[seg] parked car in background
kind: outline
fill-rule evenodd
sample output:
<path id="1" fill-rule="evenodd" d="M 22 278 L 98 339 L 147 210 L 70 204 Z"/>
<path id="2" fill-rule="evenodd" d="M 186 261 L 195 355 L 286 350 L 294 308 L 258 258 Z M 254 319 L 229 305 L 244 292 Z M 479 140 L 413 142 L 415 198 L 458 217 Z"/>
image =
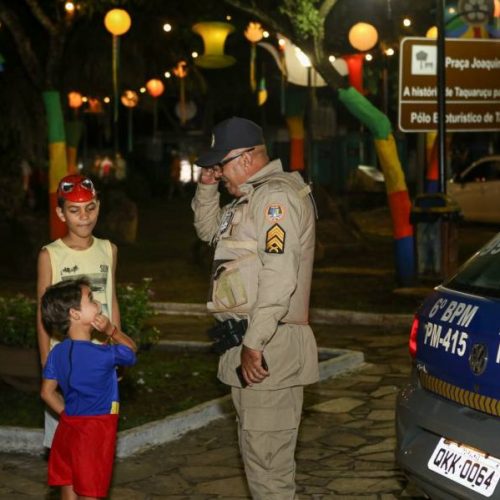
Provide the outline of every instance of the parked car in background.
<path id="1" fill-rule="evenodd" d="M 447 183 L 447 192 L 457 203 L 460 207 L 465 220 L 495 223 L 500 223 L 500 155 L 495 155 L 482 158 L 474 162 L 451 180 Z"/>
<path id="2" fill-rule="evenodd" d="M 396 406 L 397 462 L 409 478 L 433 499 L 465 499 L 469 500 L 485 498 L 500 499 L 500 352 L 500 232 L 496 237 L 473 256 L 453 278 L 436 288 L 417 311 L 410 333 L 409 346 L 413 367 L 410 383 L 399 393 Z"/>

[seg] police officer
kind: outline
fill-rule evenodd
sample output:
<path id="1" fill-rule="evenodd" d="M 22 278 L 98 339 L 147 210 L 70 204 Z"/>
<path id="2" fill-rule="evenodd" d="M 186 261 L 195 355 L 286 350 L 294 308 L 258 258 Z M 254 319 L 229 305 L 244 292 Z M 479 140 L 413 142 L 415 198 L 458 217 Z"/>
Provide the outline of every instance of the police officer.
<path id="1" fill-rule="evenodd" d="M 318 381 L 318 359 L 316 341 L 307 320 L 315 241 L 315 209 L 310 190 L 298 173 L 284 173 L 280 160 L 269 161 L 261 128 L 255 122 L 233 116 L 214 127 L 211 148 L 200 156 L 196 163 L 203 168 L 192 206 L 194 213 L 194 224 L 199 237 L 215 246 L 215 251 L 208 306 L 218 323 L 212 332 L 216 349 L 221 354 L 217 377 L 232 388 L 232 398 L 237 413 L 239 443 L 249 487 L 254 499 L 295 499 L 295 450 L 303 400 L 303 386 Z M 234 199 L 229 205 L 220 208 L 218 185 L 221 180 Z"/>

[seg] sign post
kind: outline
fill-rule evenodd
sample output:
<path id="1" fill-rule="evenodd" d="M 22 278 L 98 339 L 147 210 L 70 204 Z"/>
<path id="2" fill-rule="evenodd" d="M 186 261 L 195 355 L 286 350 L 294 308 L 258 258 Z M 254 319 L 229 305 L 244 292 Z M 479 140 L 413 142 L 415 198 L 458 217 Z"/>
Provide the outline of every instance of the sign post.
<path id="1" fill-rule="evenodd" d="M 459 208 L 445 194 L 446 188 L 445 165 L 446 160 L 444 139 L 446 131 L 457 132 L 500 131 L 500 41 L 483 39 L 442 39 L 438 41 L 426 38 L 409 37 L 402 40 L 400 50 L 399 97 L 399 128 L 405 132 L 425 132 L 438 130 L 439 140 L 439 192 L 435 194 L 422 194 L 416 197 L 411 216 L 415 229 L 418 272 L 420 277 L 445 278 L 455 271 L 458 260 L 458 228 Z"/>
<path id="2" fill-rule="evenodd" d="M 445 92 L 445 118 L 447 131 L 455 132 L 500 131 L 500 40 L 474 39 L 446 39 L 445 62 L 446 81 Z M 438 121 L 436 72 L 437 72 L 437 55 L 436 40 L 414 37 L 407 37 L 402 40 L 400 50 L 399 101 L 399 128 L 405 132 L 418 132 L 433 131 L 437 129 Z"/>

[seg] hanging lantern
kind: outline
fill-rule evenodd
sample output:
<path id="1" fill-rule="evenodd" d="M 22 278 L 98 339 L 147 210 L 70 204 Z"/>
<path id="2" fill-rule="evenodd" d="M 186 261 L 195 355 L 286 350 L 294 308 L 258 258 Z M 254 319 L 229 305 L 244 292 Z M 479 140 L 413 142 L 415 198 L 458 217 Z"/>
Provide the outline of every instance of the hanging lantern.
<path id="1" fill-rule="evenodd" d="M 106 15 L 104 19 L 104 23 L 106 28 L 112 35 L 119 36 L 124 34 L 130 29 L 131 23 L 131 19 L 129 15 L 125 10 L 121 9 L 111 9 Z"/>
<path id="2" fill-rule="evenodd" d="M 262 40 L 263 36 L 263 31 L 264 31 L 261 24 L 257 22 L 250 22 L 247 27 L 244 33 L 244 34 L 248 41 L 252 43 L 256 43 Z"/>
<path id="3" fill-rule="evenodd" d="M 155 98 L 158 97 L 163 94 L 164 90 L 164 85 L 161 80 L 157 79 L 150 79 L 146 84 L 146 88 L 148 92 L 151 96 Z"/>
<path id="4" fill-rule="evenodd" d="M 184 110 L 184 117 L 187 121 L 190 120 L 196 115 L 197 111 L 197 105 L 192 101 L 188 101 L 185 103 Z M 178 118 L 182 120 L 182 107 L 181 102 L 177 102 L 174 108 L 175 113 Z"/>
<path id="5" fill-rule="evenodd" d="M 179 78 L 180 94 L 180 111 L 179 116 L 181 124 L 184 125 L 189 118 L 187 117 L 186 102 L 186 97 L 185 84 L 184 80 L 187 75 L 187 71 L 186 67 L 187 65 L 186 61 L 180 61 L 177 65 L 173 70 L 174 75 Z"/>
<path id="6" fill-rule="evenodd" d="M 133 109 L 137 106 L 139 98 L 137 92 L 130 90 L 125 90 L 121 96 L 121 102 L 124 106 L 128 108 L 127 117 L 127 150 L 129 153 L 133 151 L 133 119 L 132 112 L 133 114 Z"/>
<path id="7" fill-rule="evenodd" d="M 93 98 L 89 97 L 88 100 L 88 108 L 87 112 L 93 114 L 99 114 L 103 113 L 103 109 L 101 101 L 97 98 Z"/>
<path id="8" fill-rule="evenodd" d="M 195 64 L 203 68 L 210 69 L 215 69 L 224 68 L 230 66 L 237 61 L 234 57 L 224 54 L 224 46 L 227 36 L 235 30 L 234 26 L 228 23 L 220 22 L 201 22 L 193 25 L 192 30 L 203 38 L 204 44 L 204 54 L 195 59 Z"/>
<path id="9" fill-rule="evenodd" d="M 369 50 L 374 47 L 378 40 L 378 33 L 376 29 L 373 25 L 366 23 L 361 22 L 352 26 L 350 30 L 348 35 L 349 41 L 353 47 L 360 51 L 365 51 Z"/>
<path id="10" fill-rule="evenodd" d="M 187 69 L 187 62 L 185 61 L 179 61 L 179 62 L 173 70 L 174 75 L 181 79 L 182 79 L 186 77 L 188 72 Z"/>
<path id="11" fill-rule="evenodd" d="M 250 69 L 250 86 L 252 91 L 255 92 L 257 84 L 256 83 L 256 72 L 255 68 L 256 64 L 256 44 L 262 40 L 263 36 L 263 29 L 260 23 L 256 22 L 250 22 L 245 30 L 244 34 L 247 40 L 251 42 Z"/>
<path id="12" fill-rule="evenodd" d="M 73 109 L 77 109 L 81 107 L 83 103 L 82 96 L 80 93 L 76 92 L 71 92 L 69 93 L 68 94 L 68 103 L 69 107 Z"/>
<path id="13" fill-rule="evenodd" d="M 293 84 L 303 86 L 308 86 L 308 70 L 311 74 L 311 86 L 318 87 L 326 86 L 326 82 L 324 80 L 314 68 L 310 68 L 311 64 L 309 58 L 289 40 L 282 37 L 285 41 L 284 48 L 284 52 L 286 71 L 287 81 Z"/>
<path id="14" fill-rule="evenodd" d="M 438 29 L 436 26 L 432 26 L 432 27 L 428 29 L 425 36 L 428 38 L 433 39 L 437 39 L 438 33 Z"/>
<path id="15" fill-rule="evenodd" d="M 263 106 L 267 100 L 268 96 L 268 94 L 266 86 L 266 81 L 264 77 L 263 76 L 260 80 L 259 85 L 259 90 L 257 96 L 257 100 L 258 106 Z"/>
<path id="16" fill-rule="evenodd" d="M 121 99 L 121 103 L 126 107 L 129 108 L 133 108 L 137 106 L 139 100 L 138 95 L 135 91 L 131 90 L 127 90 L 122 93 Z"/>

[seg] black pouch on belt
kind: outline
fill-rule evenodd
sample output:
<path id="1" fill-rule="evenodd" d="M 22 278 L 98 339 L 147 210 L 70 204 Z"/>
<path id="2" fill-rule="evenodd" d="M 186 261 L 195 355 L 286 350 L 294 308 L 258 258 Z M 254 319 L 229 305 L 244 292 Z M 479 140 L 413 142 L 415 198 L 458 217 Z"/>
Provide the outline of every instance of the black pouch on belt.
<path id="1" fill-rule="evenodd" d="M 233 347 L 240 345 L 242 342 L 249 322 L 245 319 L 241 320 L 230 319 L 222 322 L 219 322 L 213 327 L 209 329 L 207 333 L 213 342 L 211 349 L 214 352 L 220 355 Z"/>

